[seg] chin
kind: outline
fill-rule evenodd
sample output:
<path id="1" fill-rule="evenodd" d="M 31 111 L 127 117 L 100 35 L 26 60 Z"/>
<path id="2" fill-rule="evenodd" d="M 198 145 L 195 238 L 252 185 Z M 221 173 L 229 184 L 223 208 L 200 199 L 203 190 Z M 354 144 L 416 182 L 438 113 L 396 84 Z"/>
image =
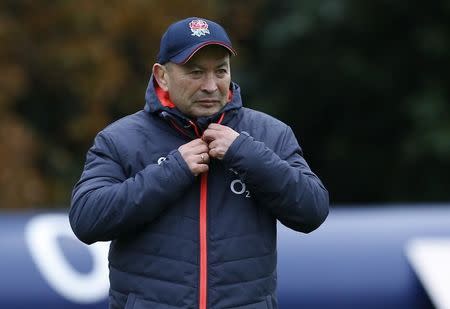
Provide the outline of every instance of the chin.
<path id="1" fill-rule="evenodd" d="M 214 108 L 212 109 L 208 109 L 206 110 L 204 109 L 200 111 L 195 111 L 191 114 L 195 117 L 207 117 L 215 114 L 219 112 L 220 110 L 221 109 Z"/>

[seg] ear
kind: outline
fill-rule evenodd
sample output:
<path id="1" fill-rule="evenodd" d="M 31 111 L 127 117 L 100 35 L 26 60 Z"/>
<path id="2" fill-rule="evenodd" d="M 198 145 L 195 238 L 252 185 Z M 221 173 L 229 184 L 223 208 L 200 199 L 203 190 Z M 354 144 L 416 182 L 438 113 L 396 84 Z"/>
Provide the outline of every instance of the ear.
<path id="1" fill-rule="evenodd" d="M 153 66 L 153 75 L 159 86 L 162 90 L 167 91 L 168 91 L 168 74 L 167 69 L 165 66 L 158 63 L 155 63 Z"/>

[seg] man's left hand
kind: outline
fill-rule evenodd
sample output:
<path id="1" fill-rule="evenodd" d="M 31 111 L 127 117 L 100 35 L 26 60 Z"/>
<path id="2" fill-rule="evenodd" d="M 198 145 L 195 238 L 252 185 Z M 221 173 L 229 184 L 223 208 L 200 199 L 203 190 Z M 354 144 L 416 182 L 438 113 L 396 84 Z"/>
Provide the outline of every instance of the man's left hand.
<path id="1" fill-rule="evenodd" d="M 224 156 L 228 150 L 230 146 L 239 135 L 240 134 L 229 127 L 220 124 L 212 123 L 208 127 L 204 132 L 202 138 L 208 144 L 209 150 L 209 156 L 217 159 L 222 160 Z"/>

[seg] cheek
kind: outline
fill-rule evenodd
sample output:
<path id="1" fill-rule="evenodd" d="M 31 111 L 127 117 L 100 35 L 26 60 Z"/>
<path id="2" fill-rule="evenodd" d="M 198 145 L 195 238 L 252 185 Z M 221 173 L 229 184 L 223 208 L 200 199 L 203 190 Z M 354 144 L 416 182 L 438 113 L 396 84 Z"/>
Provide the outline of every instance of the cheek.
<path id="1" fill-rule="evenodd" d="M 176 96 L 180 98 L 187 99 L 192 96 L 195 92 L 193 89 L 192 85 L 189 84 L 189 83 L 181 81 L 180 81 L 175 84 L 172 85 L 172 91 Z"/>
<path id="2" fill-rule="evenodd" d="M 232 80 L 227 79 L 227 80 L 222 82 L 218 85 L 221 93 L 224 95 L 228 96 L 229 89 L 231 81 Z"/>
<path id="3" fill-rule="evenodd" d="M 193 83 L 193 82 L 188 79 L 186 79 L 182 78 L 177 81 L 176 86 L 180 92 L 184 92 L 188 91 L 188 89 L 192 87 Z"/>
<path id="4" fill-rule="evenodd" d="M 200 90 L 200 86 L 196 85 L 198 84 L 194 82 L 192 82 L 182 85 L 180 92 L 184 98 L 191 98 L 195 96 Z"/>

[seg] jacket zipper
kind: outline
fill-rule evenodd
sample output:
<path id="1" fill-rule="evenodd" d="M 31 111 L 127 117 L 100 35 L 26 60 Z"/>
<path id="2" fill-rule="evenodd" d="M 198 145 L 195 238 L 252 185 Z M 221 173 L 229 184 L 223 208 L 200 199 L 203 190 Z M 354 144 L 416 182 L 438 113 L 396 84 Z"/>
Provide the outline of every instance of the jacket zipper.
<path id="1" fill-rule="evenodd" d="M 207 309 L 207 243 L 207 184 L 208 174 L 202 172 L 200 182 L 200 222 L 199 226 L 200 238 L 200 278 L 199 301 L 199 309 Z M 202 137 L 201 136 L 195 123 L 192 123 L 195 131 L 198 137 Z M 224 112 L 216 123 L 221 124 L 224 118 L 225 114 Z"/>
<path id="2" fill-rule="evenodd" d="M 200 259 L 199 263 L 200 267 L 199 276 L 199 309 L 207 309 L 207 173 L 202 173 L 200 176 L 200 196 L 199 219 L 199 228 L 200 250 Z M 192 126 L 197 137 L 201 138 L 201 135 L 196 124 L 190 120 L 189 122 Z"/>
<path id="3" fill-rule="evenodd" d="M 200 239 L 200 278 L 199 301 L 199 309 L 207 309 L 207 173 L 202 173 L 200 181 L 200 221 L 199 225 Z"/>
<path id="4" fill-rule="evenodd" d="M 199 309 L 207 309 L 207 255 L 208 251 L 207 246 L 207 187 L 208 173 L 202 173 L 200 180 L 200 200 L 199 221 L 200 255 L 200 265 L 199 300 Z M 196 124 L 190 120 L 189 122 L 193 128 L 197 137 L 201 138 L 201 135 Z M 222 114 L 217 122 L 219 124 L 224 120 L 225 113 Z M 177 129 L 179 128 L 173 123 Z"/>

